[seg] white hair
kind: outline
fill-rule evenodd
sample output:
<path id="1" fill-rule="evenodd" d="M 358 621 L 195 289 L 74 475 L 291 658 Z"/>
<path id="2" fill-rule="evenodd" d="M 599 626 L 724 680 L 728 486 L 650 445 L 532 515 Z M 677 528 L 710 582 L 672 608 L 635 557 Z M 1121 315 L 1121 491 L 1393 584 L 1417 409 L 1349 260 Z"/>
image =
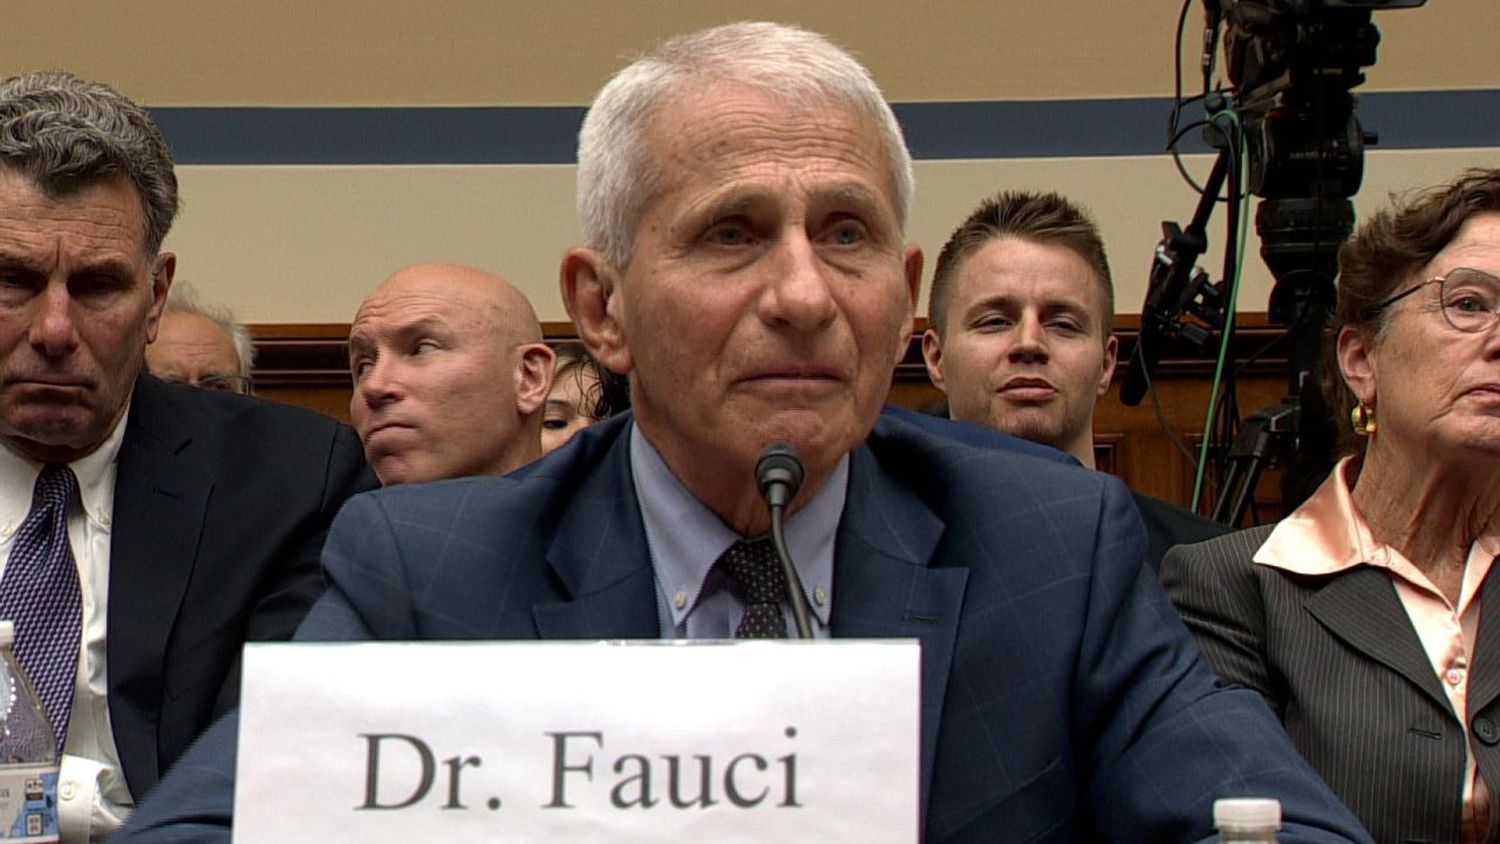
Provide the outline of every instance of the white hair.
<path id="1" fill-rule="evenodd" d="M 229 335 L 239 364 L 238 374 L 247 378 L 252 375 L 255 351 L 248 328 L 236 321 L 232 312 L 226 308 L 208 305 L 201 300 L 194 289 L 186 282 L 179 280 L 171 286 L 163 313 L 179 313 L 198 316 L 215 324 Z"/>
<path id="2" fill-rule="evenodd" d="M 760 21 L 728 24 L 671 39 L 618 72 L 598 93 L 579 132 L 577 206 L 586 245 L 602 253 L 613 266 L 623 271 L 631 257 L 636 223 L 661 189 L 661 172 L 647 138 L 650 123 L 672 95 L 688 85 L 727 80 L 759 89 L 795 106 L 840 106 L 874 122 L 886 150 L 898 219 L 904 231 L 914 190 L 911 158 L 898 122 L 868 71 L 850 54 L 821 35 L 793 26 Z"/>

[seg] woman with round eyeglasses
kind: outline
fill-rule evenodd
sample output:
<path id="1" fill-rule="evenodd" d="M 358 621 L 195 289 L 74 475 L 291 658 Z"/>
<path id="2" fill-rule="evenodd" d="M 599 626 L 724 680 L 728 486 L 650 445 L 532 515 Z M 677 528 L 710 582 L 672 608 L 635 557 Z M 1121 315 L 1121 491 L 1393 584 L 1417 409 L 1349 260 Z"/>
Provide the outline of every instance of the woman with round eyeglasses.
<path id="1" fill-rule="evenodd" d="M 1340 251 L 1339 302 L 1326 338 L 1329 404 L 1345 423 L 1347 455 L 1311 497 L 1281 522 L 1174 549 L 1162 563 L 1163 583 L 1212 664 L 1228 682 L 1259 689 L 1299 748 L 1379 841 L 1500 842 L 1500 575 L 1489 577 L 1500 542 L 1500 170 L 1475 171 L 1377 214 Z"/>

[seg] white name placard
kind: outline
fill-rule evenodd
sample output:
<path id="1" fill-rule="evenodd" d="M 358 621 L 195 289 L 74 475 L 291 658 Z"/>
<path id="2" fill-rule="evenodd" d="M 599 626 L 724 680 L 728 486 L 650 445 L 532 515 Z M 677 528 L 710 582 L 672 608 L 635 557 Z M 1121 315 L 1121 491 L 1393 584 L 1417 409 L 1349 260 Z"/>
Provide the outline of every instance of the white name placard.
<path id="1" fill-rule="evenodd" d="M 245 652 L 234 833 L 236 842 L 420 841 L 717 842 L 807 841 L 910 842 L 918 840 L 920 651 L 917 641 L 836 640 L 816 642 L 550 642 L 250 644 Z"/>

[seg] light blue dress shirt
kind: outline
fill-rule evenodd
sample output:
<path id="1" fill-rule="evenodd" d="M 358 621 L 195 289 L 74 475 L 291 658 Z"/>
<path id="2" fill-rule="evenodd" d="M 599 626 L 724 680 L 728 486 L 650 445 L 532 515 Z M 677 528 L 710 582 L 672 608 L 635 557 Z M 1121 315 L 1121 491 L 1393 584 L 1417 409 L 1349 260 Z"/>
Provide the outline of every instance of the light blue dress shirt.
<path id="1" fill-rule="evenodd" d="M 658 615 L 663 638 L 732 638 L 745 609 L 730 591 L 723 575 L 713 567 L 718 558 L 734 542 L 758 537 L 742 537 L 695 497 L 672 472 L 654 447 L 633 423 L 630 438 L 630 465 L 658 591 Z M 786 542 L 802 582 L 817 638 L 829 638 L 835 539 L 848 489 L 849 459 L 846 454 L 808 503 L 787 519 L 784 525 Z M 789 637 L 797 635 L 789 604 L 783 607 Z"/>

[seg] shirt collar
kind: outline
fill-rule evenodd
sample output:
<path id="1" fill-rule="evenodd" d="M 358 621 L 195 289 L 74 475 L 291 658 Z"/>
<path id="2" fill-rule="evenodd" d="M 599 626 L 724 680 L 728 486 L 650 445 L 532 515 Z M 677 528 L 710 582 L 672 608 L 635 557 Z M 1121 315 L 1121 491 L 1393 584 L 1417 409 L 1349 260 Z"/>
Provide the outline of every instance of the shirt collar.
<path id="1" fill-rule="evenodd" d="M 637 425 L 631 424 L 630 461 L 655 576 L 674 626 L 681 626 L 704 594 L 704 586 L 716 560 L 730 545 L 743 538 L 702 503 L 677 478 Z M 785 537 L 811 611 L 824 626 L 828 625 L 836 533 L 847 495 L 850 457 L 844 456 L 811 499 L 784 522 Z"/>
<path id="2" fill-rule="evenodd" d="M 91 452 L 69 463 L 79 484 L 79 496 L 85 514 L 92 521 L 108 529 L 112 519 L 113 494 L 119 453 L 129 418 L 129 404 L 128 400 L 120 420 L 103 443 Z M 0 524 L 20 524 L 30 509 L 35 482 L 44 465 L 6 446 L 0 446 Z"/>
<path id="3" fill-rule="evenodd" d="M 1330 474 L 1307 500 L 1277 525 L 1252 558 L 1257 563 L 1301 575 L 1330 575 L 1363 564 L 1389 569 L 1404 569 L 1409 565 L 1396 550 L 1375 540 L 1366 522 L 1353 505 L 1350 480 L 1355 465 L 1353 456 L 1341 459 Z M 1477 538 L 1472 553 L 1493 557 L 1500 551 L 1500 535 L 1487 533 Z"/>

